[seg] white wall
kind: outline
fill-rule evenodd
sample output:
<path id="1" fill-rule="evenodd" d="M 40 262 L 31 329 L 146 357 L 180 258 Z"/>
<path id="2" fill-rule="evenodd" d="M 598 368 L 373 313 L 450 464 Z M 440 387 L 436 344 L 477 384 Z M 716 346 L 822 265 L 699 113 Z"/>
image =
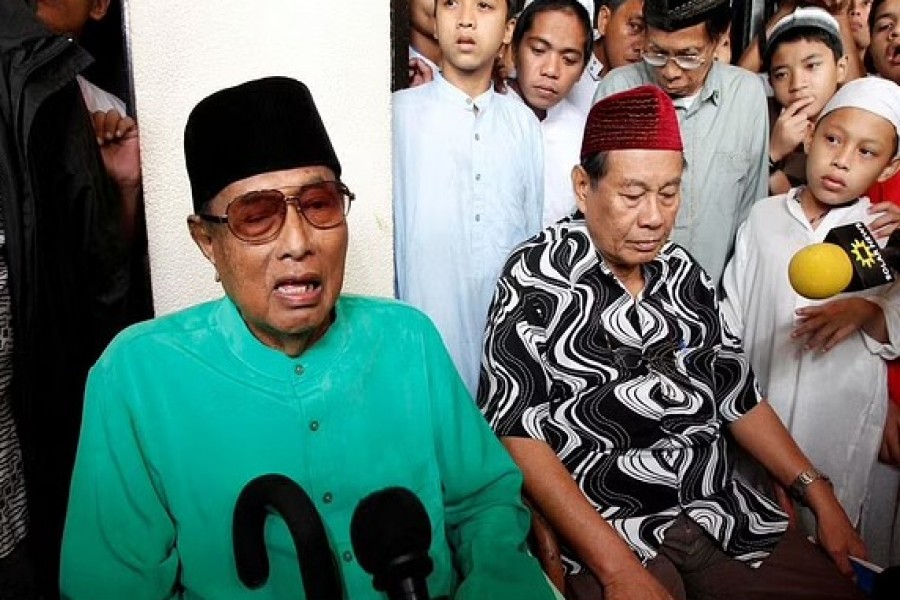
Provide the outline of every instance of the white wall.
<path id="1" fill-rule="evenodd" d="M 129 25 L 137 112 L 140 130 L 154 302 L 158 315 L 221 295 L 221 288 L 213 280 L 213 270 L 187 235 L 186 217 L 191 211 L 191 194 L 183 157 L 183 128 L 191 108 L 209 93 L 244 81 L 270 75 L 287 75 L 306 82 L 313 94 L 343 168 L 342 178 L 358 196 L 350 214 L 350 247 L 345 291 L 389 296 L 392 292 L 390 185 L 390 17 L 388 0 L 192 0 L 127 0 L 124 13 Z"/>

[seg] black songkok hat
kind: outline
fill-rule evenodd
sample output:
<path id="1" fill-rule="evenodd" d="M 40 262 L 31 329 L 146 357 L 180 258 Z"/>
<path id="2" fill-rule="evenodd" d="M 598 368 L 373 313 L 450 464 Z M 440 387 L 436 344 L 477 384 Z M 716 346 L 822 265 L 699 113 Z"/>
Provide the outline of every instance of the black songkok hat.
<path id="1" fill-rule="evenodd" d="M 681 30 L 707 21 L 713 13 L 722 10 L 730 11 L 730 0 L 645 0 L 643 12 L 646 24 L 651 27 L 669 32 Z"/>
<path id="2" fill-rule="evenodd" d="M 263 173 L 308 166 L 326 166 L 339 178 L 341 167 L 309 90 L 302 82 L 285 77 L 268 77 L 218 91 L 199 102 L 188 117 L 184 135 L 185 160 L 192 189 L 194 211 L 199 212 L 204 205 L 223 189 L 235 181 Z"/>

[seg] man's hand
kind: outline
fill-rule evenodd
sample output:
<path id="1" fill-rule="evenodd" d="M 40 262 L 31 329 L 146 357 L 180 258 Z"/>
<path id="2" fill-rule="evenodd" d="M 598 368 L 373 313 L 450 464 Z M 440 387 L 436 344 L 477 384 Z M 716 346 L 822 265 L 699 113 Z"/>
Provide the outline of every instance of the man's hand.
<path id="1" fill-rule="evenodd" d="M 819 480 L 812 483 L 807 489 L 807 500 L 816 517 L 817 535 L 819 545 L 827 552 L 841 573 L 848 577 L 852 578 L 854 574 L 849 556 L 866 559 L 868 555 L 865 545 L 859 536 L 842 507 L 835 497 L 830 485 L 823 480 Z"/>
<path id="2" fill-rule="evenodd" d="M 883 213 L 868 226 L 877 238 L 888 238 L 900 224 L 900 206 L 890 201 L 883 201 L 869 207 L 868 211 L 870 214 Z"/>
<path id="3" fill-rule="evenodd" d="M 773 161 L 781 160 L 795 150 L 804 140 L 812 126 L 809 116 L 805 110 L 815 99 L 811 96 L 806 96 L 793 102 L 788 106 L 783 108 L 773 127 L 770 142 L 770 155 Z"/>
<path id="4" fill-rule="evenodd" d="M 792 333 L 792 338 L 797 339 L 806 338 L 804 345 L 805 350 L 820 350 L 826 352 L 863 327 L 872 319 L 877 317 L 881 310 L 879 306 L 862 298 L 853 297 L 836 299 L 820 305 L 805 307 L 797 310 L 798 322 Z"/>
<path id="5" fill-rule="evenodd" d="M 900 409 L 895 402 L 889 400 L 887 417 L 884 427 L 881 447 L 879 453 L 879 459 L 885 463 L 894 466 L 900 466 Z"/>
<path id="6" fill-rule="evenodd" d="M 107 173 L 121 190 L 132 190 L 140 187 L 141 177 L 141 171 L 139 141 L 137 125 L 133 118 L 121 115 L 117 110 L 111 110 L 107 112 L 99 111 L 92 113 L 92 119 L 96 136 Z"/>
<path id="7" fill-rule="evenodd" d="M 607 576 L 606 581 L 603 582 L 604 600 L 674 600 L 667 590 L 644 568 L 640 567 L 636 569 L 629 569 L 611 576 Z"/>

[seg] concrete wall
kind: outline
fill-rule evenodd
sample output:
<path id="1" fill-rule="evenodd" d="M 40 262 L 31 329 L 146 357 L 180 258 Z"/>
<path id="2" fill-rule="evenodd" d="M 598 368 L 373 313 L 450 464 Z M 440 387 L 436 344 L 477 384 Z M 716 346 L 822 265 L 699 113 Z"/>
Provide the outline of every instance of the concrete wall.
<path id="1" fill-rule="evenodd" d="M 389 296 L 392 292 L 390 185 L 390 2 L 353 0 L 235 0 L 223 1 L 127 0 L 124 12 L 131 48 L 137 114 L 140 126 L 154 303 L 159 315 L 220 295 L 222 289 L 213 281 L 213 271 L 189 237 L 185 218 L 191 211 L 190 187 L 184 166 L 182 133 L 190 109 L 202 98 L 215 90 L 251 79 L 271 75 L 288 75 L 304 81 L 311 89 L 343 166 L 343 179 L 358 196 L 350 214 L 350 247 L 345 291 Z"/>

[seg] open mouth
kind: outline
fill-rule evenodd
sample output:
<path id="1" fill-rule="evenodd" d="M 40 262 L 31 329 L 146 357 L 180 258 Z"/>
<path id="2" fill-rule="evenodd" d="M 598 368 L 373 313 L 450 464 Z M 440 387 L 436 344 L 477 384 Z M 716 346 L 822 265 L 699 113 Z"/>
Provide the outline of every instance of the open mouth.
<path id="1" fill-rule="evenodd" d="M 299 305 L 307 304 L 315 302 L 318 298 L 322 288 L 321 281 L 313 277 L 303 277 L 299 278 L 287 278 L 281 279 L 276 282 L 275 289 L 276 294 L 292 304 Z"/>
<path id="2" fill-rule="evenodd" d="M 900 64 L 900 44 L 889 46 L 886 54 L 889 61 L 893 64 Z"/>

